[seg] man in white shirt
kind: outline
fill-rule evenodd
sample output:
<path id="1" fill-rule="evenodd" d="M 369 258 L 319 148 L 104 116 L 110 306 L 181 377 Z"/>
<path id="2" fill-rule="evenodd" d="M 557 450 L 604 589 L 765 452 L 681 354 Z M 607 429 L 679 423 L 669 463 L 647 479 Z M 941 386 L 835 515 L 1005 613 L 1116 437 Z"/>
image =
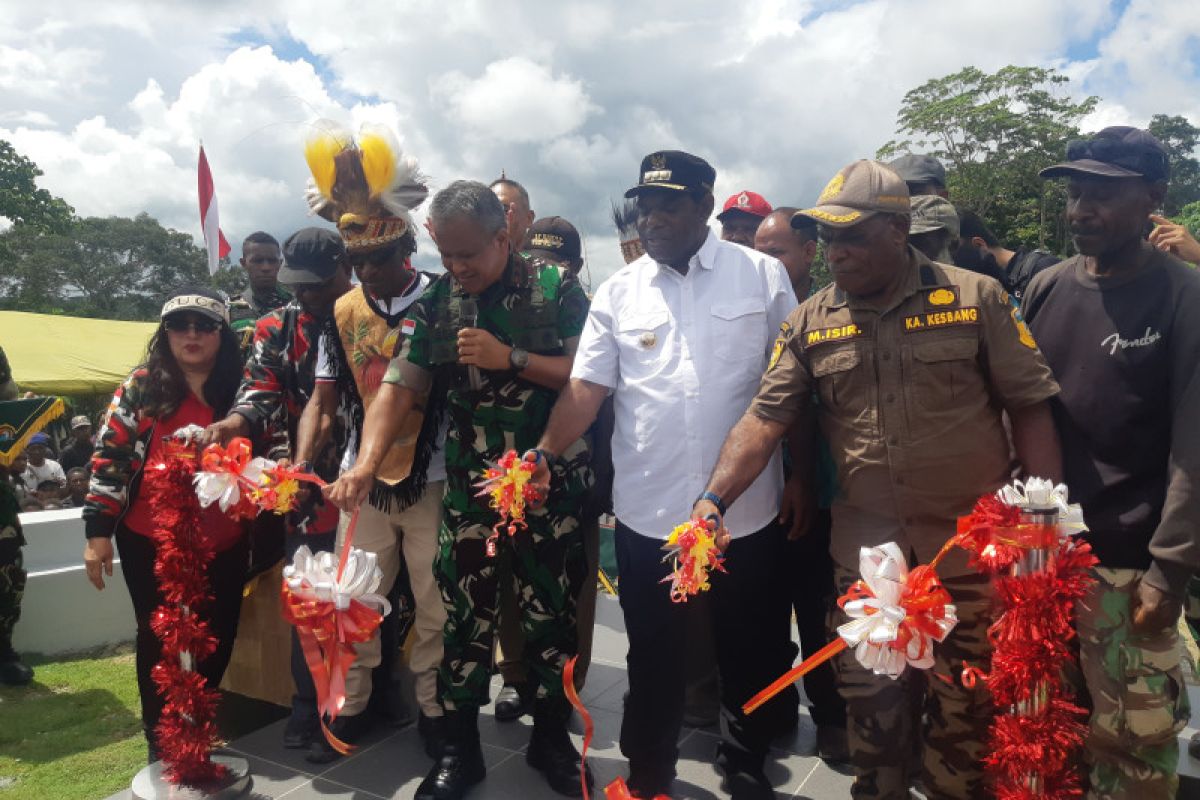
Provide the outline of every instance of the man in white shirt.
<path id="1" fill-rule="evenodd" d="M 621 732 L 622 751 L 630 761 L 630 788 L 638 798 L 671 793 L 684 700 L 684 634 L 688 613 L 699 613 L 696 604 L 673 604 L 662 580 L 669 573 L 660 547 L 674 526 L 687 520 L 725 435 L 748 406 L 768 362 L 773 336 L 796 302 L 783 266 L 775 259 L 719 240 L 708 230 L 715 170 L 701 158 L 678 151 L 659 151 L 643 159 L 638 184 L 625 195 L 637 200 L 639 231 L 646 253 L 600 286 L 593 301 L 568 385 L 561 393 L 540 446 L 537 482 L 549 481 L 545 463 L 581 436 L 609 392 L 614 394 L 615 426 L 612 441 L 616 543 L 622 604 L 630 645 L 627 659 L 630 691 Z M 777 451 L 771 465 L 725 518 L 733 540 L 726 553 L 727 574 L 713 575 L 710 611 L 721 675 L 724 737 L 717 758 L 726 775 L 726 788 L 736 800 L 774 796 L 762 770 L 774 720 L 769 707 L 748 718 L 740 713 L 741 705 L 789 665 L 787 608 L 779 593 L 782 537 L 777 528 L 784 477 Z"/>
<path id="2" fill-rule="evenodd" d="M 25 451 L 28 457 L 28 464 L 22 476 L 27 492 L 32 494 L 38 490 L 40 484 L 46 481 L 54 481 L 61 487 L 66 487 L 66 478 L 65 473 L 60 464 L 55 460 L 48 458 L 50 438 L 46 434 L 40 432 L 31 437 Z"/>

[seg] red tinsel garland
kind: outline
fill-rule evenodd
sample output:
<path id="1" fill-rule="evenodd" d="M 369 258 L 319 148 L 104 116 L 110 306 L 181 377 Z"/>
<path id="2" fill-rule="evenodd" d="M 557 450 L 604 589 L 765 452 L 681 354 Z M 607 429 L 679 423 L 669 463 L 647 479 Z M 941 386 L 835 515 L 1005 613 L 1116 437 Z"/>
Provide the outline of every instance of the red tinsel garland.
<path id="1" fill-rule="evenodd" d="M 988 631 L 993 648 L 991 672 L 984 677 L 997 709 L 1032 708 L 1035 695 L 1042 691 L 1040 712 L 999 713 L 992 720 L 985 766 L 995 785 L 997 800 L 1030 800 L 1034 798 L 1077 798 L 1083 795 L 1077 758 L 1086 736 L 1085 710 L 1074 704 L 1073 689 L 1064 681 L 1064 668 L 1076 658 L 1069 643 L 1075 636 L 1073 617 L 1075 602 L 1084 596 L 1093 581 L 1087 571 L 1098 562 L 1085 542 L 1071 538 L 1058 538 L 1056 527 L 1019 525 L 1019 510 L 991 496 L 981 499 L 972 515 L 960 520 L 958 543 L 970 552 L 972 565 L 981 572 L 993 574 L 997 618 Z M 1013 577 L 1006 572 L 1030 547 L 1047 548 L 1047 532 L 1055 532 L 1045 570 Z M 964 683 L 970 686 L 981 673 L 977 668 L 964 669 Z M 1029 786 L 1029 776 L 1037 776 L 1037 788 Z"/>
<path id="2" fill-rule="evenodd" d="M 182 668 L 181 655 L 189 653 L 195 664 L 212 654 L 218 645 L 206 622 L 195 613 L 213 600 L 205 571 L 214 553 L 201 531 L 199 502 L 192 487 L 196 465 L 194 455 L 185 447 L 168 443 L 162 460 L 147 466 L 143 481 L 144 500 L 155 510 L 155 528 L 152 535 L 156 545 L 155 575 L 165 602 L 153 613 L 151 626 L 162 643 L 161 660 L 151 673 L 165 704 L 155 733 L 166 779 L 176 785 L 204 786 L 224 776 L 225 768 L 209 758 L 220 737 L 214 719 L 219 696 L 198 672 Z"/>

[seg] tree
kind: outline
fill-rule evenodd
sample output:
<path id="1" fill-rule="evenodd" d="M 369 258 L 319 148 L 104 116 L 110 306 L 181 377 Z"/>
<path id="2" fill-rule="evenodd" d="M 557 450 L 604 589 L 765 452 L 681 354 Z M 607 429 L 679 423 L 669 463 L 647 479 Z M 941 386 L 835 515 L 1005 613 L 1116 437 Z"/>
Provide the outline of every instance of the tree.
<path id="1" fill-rule="evenodd" d="M 36 164 L 18 153 L 8 141 L 0 140 L 0 217 L 6 217 L 15 227 L 26 226 L 43 231 L 62 230 L 70 221 L 74 210 L 63 201 L 37 186 L 36 179 L 43 174 Z"/>
<path id="2" fill-rule="evenodd" d="M 43 233 L 27 225 L 15 226 L 0 238 L 0 308 L 111 319 L 156 320 L 163 302 L 172 291 L 186 284 L 210 284 L 205 253 L 187 234 L 165 228 L 145 212 L 135 218 L 74 218 L 63 232 Z"/>
<path id="3" fill-rule="evenodd" d="M 876 156 L 884 160 L 906 152 L 930 153 L 947 165 L 949 193 L 956 208 L 978 212 L 1007 245 L 1030 244 L 1064 253 L 1067 241 L 1061 212 L 1065 204 L 1064 188 L 1056 181 L 1041 181 L 1037 171 L 1062 158 L 1067 140 L 1079 137 L 1078 122 L 1098 104 L 1095 96 L 1075 103 L 1064 91 L 1069 79 L 1050 68 L 1006 66 L 991 75 L 971 66 L 951 75 L 926 82 L 905 94 L 897 118 L 897 138 L 882 146 Z"/>
<path id="4" fill-rule="evenodd" d="M 1187 205 L 1200 200 L 1200 162 L 1194 156 L 1200 137 L 1200 128 L 1194 127 L 1186 117 L 1155 114 L 1148 125 L 1149 131 L 1160 140 L 1168 152 L 1171 169 L 1171 176 L 1167 196 L 1164 203 L 1164 215 L 1171 217 L 1180 214 Z"/>

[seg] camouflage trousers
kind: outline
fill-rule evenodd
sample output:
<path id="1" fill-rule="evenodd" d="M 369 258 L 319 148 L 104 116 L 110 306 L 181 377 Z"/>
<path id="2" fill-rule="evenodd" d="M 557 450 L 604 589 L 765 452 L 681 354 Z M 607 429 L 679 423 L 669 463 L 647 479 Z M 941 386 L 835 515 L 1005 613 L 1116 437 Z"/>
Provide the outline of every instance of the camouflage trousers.
<path id="1" fill-rule="evenodd" d="M 902 800 L 909 798 L 909 787 L 919 782 L 928 800 L 976 800 L 990 795 L 985 788 L 982 763 L 992 711 L 991 699 L 984 688 L 967 689 L 958 681 L 939 680 L 960 674 L 964 661 L 986 670 L 991 666 L 987 629 L 991 622 L 991 589 L 988 577 L 973 574 L 942 579 L 956 606 L 959 622 L 945 641 L 934 646 L 935 666 L 928 671 L 910 669 L 896 679 L 876 675 L 861 666 L 849 650 L 833 659 L 839 692 L 846 704 L 851 762 L 855 777 L 851 797 Z M 835 563 L 835 578 L 840 595 L 859 577 L 858 571 Z M 834 607 L 832 629 L 846 621 L 845 615 Z"/>
<path id="2" fill-rule="evenodd" d="M 494 531 L 480 517 L 445 509 L 435 570 L 447 612 L 444 634 L 444 655 L 438 678 L 443 705 L 448 709 L 483 706 L 488 702 L 498 610 L 500 562 L 504 558 L 516 580 L 522 629 L 525 637 L 525 659 L 538 684 L 537 697 L 563 696 L 562 671 L 567 660 L 577 652 L 576 601 L 587 571 L 582 536 L 577 518 L 549 513 L 544 508 L 527 514 L 528 528 L 513 536 L 500 536 L 495 557 L 488 557 L 485 544 Z"/>
<path id="3" fill-rule="evenodd" d="M 18 540 L 14 539 L 0 539 L 0 661 L 13 655 L 11 643 L 13 631 L 20 617 L 21 605 L 27 577 L 23 564 L 22 552 Z"/>
<path id="4" fill-rule="evenodd" d="M 1176 770 L 1178 755 L 1177 735 L 1185 726 L 1191 712 L 1182 675 L 1179 635 L 1175 625 L 1153 634 L 1137 634 L 1131 628 L 1132 605 L 1139 579 L 1144 573 L 1138 570 L 1098 568 L 1094 573 L 1098 583 L 1077 606 L 1077 628 L 1080 646 L 1080 665 L 1092 704 L 1086 753 L 1090 784 L 1089 798 L 1155 800 L 1175 797 L 1179 785 Z"/>

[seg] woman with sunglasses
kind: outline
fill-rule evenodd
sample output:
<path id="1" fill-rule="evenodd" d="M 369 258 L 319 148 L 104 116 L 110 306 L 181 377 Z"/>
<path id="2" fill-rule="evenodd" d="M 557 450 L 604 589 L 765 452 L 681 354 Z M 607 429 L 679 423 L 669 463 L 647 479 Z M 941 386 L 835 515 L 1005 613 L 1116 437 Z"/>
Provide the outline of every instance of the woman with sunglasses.
<path id="1" fill-rule="evenodd" d="M 84 555 L 87 576 L 99 591 L 105 588 L 104 576 L 112 576 L 114 538 L 137 621 L 136 666 L 144 730 L 149 746 L 150 762 L 157 760 L 155 730 L 164 704 L 150 675 L 161 654 L 160 642 L 150 627 L 150 618 L 163 599 L 154 574 L 156 511 L 140 490 L 143 467 L 157 458 L 165 438 L 188 425 L 206 426 L 227 414 L 242 376 L 238 339 L 230 327 L 228 305 L 218 293 L 205 287 L 178 292 L 163 305 L 160 326 L 151 339 L 145 363 L 135 369 L 116 392 L 98 435 L 92 461 L 92 477 L 83 515 L 87 540 Z M 213 600 L 197 611 L 207 619 L 218 642 L 216 652 L 196 665 L 210 686 L 217 687 L 228 664 L 237 627 L 248 556 L 248 542 L 241 523 L 233 521 L 214 505 L 202 512 L 202 529 L 216 552 L 207 569 Z"/>

